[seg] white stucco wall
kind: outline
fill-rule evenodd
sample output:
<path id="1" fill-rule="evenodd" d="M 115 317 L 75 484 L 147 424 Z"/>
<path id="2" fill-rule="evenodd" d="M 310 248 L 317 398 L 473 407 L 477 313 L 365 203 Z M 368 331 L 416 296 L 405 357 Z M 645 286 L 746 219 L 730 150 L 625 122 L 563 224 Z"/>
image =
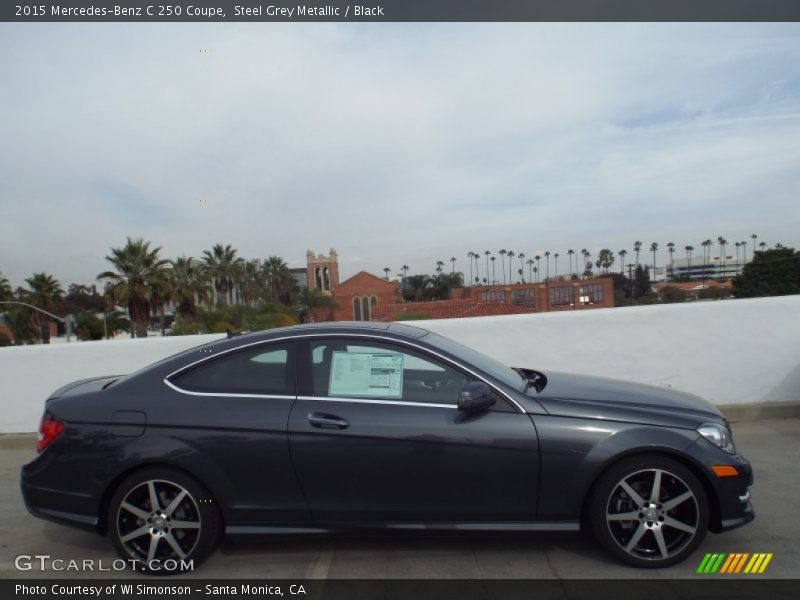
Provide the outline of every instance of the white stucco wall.
<path id="1" fill-rule="evenodd" d="M 718 404 L 740 404 L 773 401 L 800 401 L 800 296 L 746 300 L 734 300 L 569 312 L 412 322 L 474 347 L 511 365 L 565 371 L 627 379 L 697 393 Z M 51 391 L 72 380 L 99 375 L 126 373 L 183 350 L 224 336 L 212 335 L 62 344 L 55 345 L 0 348 L 0 433 L 36 431 L 45 399 Z"/>

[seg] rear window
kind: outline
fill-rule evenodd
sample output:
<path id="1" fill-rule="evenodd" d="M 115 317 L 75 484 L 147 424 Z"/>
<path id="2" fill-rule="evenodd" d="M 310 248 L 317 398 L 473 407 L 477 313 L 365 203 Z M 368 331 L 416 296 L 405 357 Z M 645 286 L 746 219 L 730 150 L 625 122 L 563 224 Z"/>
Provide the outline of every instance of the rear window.
<path id="1" fill-rule="evenodd" d="M 294 379 L 292 353 L 292 345 L 288 343 L 263 346 L 239 351 L 213 359 L 176 376 L 170 381 L 176 386 L 186 391 L 225 394 L 239 394 L 294 395 Z"/>

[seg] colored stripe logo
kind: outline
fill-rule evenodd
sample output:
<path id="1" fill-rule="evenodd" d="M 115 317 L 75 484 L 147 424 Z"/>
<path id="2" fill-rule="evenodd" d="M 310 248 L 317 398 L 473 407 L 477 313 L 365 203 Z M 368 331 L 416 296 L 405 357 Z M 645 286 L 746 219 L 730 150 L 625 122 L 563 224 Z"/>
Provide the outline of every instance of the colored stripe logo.
<path id="1" fill-rule="evenodd" d="M 767 566 L 773 557 L 773 553 L 707 553 L 696 570 L 697 574 L 737 574 L 741 573 L 746 574 L 760 574 L 764 572 Z"/>

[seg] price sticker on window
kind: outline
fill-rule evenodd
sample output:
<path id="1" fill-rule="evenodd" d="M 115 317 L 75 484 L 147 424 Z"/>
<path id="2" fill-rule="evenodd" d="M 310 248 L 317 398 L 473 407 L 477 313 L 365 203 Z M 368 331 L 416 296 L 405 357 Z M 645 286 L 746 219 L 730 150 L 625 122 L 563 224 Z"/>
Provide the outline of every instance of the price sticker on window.
<path id="1" fill-rule="evenodd" d="M 333 353 L 329 385 L 329 396 L 345 396 L 387 398 L 402 398 L 403 370 L 403 354 L 387 352 L 373 353 L 357 353 L 337 351 Z"/>

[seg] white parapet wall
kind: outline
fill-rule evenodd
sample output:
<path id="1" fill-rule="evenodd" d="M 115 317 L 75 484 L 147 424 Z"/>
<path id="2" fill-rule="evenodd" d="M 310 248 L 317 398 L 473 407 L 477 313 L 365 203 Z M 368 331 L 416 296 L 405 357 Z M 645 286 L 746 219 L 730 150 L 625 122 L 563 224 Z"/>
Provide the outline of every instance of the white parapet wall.
<path id="1" fill-rule="evenodd" d="M 800 296 L 746 300 L 732 300 L 538 314 L 411 322 L 467 344 L 508 364 L 543 370 L 558 370 L 625 379 L 696 393 L 721 406 L 769 402 L 800 402 Z M 225 335 L 206 335 L 0 348 L 0 433 L 31 432 L 37 428 L 45 399 L 53 390 L 70 381 L 86 377 L 128 373 L 160 359 Z"/>
<path id="2" fill-rule="evenodd" d="M 224 338 L 225 334 L 127 339 L 0 348 L 0 433 L 32 432 L 37 430 L 45 400 L 52 391 L 71 381 L 89 377 L 130 373 L 157 361 L 195 346 Z"/>

